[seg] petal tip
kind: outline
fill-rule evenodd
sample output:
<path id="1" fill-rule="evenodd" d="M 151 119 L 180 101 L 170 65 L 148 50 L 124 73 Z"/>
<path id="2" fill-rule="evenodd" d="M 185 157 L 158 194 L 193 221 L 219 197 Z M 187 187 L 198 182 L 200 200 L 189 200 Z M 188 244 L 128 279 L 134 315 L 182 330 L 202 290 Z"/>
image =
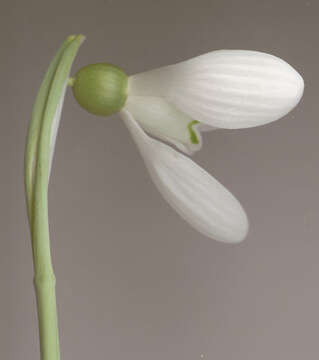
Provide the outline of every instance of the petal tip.
<path id="1" fill-rule="evenodd" d="M 234 198 L 237 204 L 237 209 L 235 210 L 236 207 L 234 203 L 232 206 L 232 210 L 236 213 L 231 214 L 233 215 L 228 218 L 228 228 L 226 231 L 224 230 L 216 234 L 216 230 L 211 234 L 207 235 L 211 238 L 217 241 L 230 244 L 236 244 L 240 243 L 245 240 L 248 234 L 249 230 L 249 221 L 246 213 L 243 208 L 237 200 L 238 199 Z"/>
<path id="2" fill-rule="evenodd" d="M 235 235 L 231 240 L 230 242 L 235 244 L 240 243 L 244 240 L 245 240 L 248 234 L 249 230 L 249 221 L 247 216 L 245 212 L 243 210 L 242 218 L 237 231 Z"/>
<path id="3" fill-rule="evenodd" d="M 291 94 L 289 94 L 292 100 L 292 107 L 295 107 L 300 101 L 303 95 L 304 91 L 304 80 L 300 74 L 295 70 L 294 71 L 295 81 L 291 88 L 290 93 Z"/>

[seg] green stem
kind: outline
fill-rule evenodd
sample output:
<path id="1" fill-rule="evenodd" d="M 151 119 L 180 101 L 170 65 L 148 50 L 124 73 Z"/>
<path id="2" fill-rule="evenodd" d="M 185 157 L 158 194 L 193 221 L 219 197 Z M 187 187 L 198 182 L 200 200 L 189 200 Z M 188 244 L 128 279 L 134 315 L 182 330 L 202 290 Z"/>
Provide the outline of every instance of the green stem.
<path id="1" fill-rule="evenodd" d="M 39 325 L 40 345 L 41 360 L 59 360 L 60 356 L 55 286 L 55 277 L 51 261 L 48 210 L 48 189 L 50 166 L 51 146 L 51 133 L 53 121 L 57 121 L 57 109 L 62 99 L 69 75 L 70 70 L 78 49 L 84 38 L 80 35 L 70 37 L 65 41 L 52 61 L 46 74 L 37 96 L 28 133 L 25 158 L 25 184 L 28 214 L 31 233 L 34 268 L 34 281 L 36 294 Z"/>
<path id="2" fill-rule="evenodd" d="M 55 284 L 55 277 L 52 270 L 52 273 L 43 274 L 42 277 L 36 276 L 34 280 L 37 302 L 38 317 L 39 325 L 40 346 L 41 360 L 56 360 L 60 359 L 58 325 L 56 301 Z"/>

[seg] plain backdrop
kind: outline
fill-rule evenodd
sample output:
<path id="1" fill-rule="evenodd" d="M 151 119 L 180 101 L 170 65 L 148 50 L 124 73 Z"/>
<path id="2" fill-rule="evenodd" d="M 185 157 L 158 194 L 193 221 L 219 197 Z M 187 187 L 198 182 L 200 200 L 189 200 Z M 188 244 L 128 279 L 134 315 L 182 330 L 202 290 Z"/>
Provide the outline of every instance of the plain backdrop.
<path id="1" fill-rule="evenodd" d="M 39 360 L 39 351 L 30 240 L 25 209 L 23 181 L 23 157 L 26 133 L 34 99 L 49 62 L 66 35 L 83 32 L 88 38 L 80 50 L 72 72 L 89 63 L 108 62 L 118 65 L 131 74 L 184 60 L 215 49 L 248 49 L 268 52 L 286 60 L 302 74 L 306 85 L 304 97 L 298 107 L 286 117 L 272 124 L 247 130 L 223 130 L 204 134 L 204 148 L 193 158 L 235 194 L 247 211 L 251 226 L 248 238 L 239 245 L 220 244 L 199 234 L 176 215 L 161 197 L 151 182 L 136 147 L 118 116 L 99 118 L 87 113 L 77 105 L 71 92 L 67 93 L 56 150 L 49 195 L 53 258 L 56 275 L 62 360 L 110 359 L 150 360 L 260 360 L 279 359 L 288 360 L 315 359 L 318 355 L 319 316 L 318 312 L 319 294 L 318 283 L 319 265 L 318 124 L 319 2 L 294 0 L 141 0 L 41 1 L 3 0 L 1 4 L 0 38 L 1 42 L 0 199 L 0 358 L 6 360 Z"/>

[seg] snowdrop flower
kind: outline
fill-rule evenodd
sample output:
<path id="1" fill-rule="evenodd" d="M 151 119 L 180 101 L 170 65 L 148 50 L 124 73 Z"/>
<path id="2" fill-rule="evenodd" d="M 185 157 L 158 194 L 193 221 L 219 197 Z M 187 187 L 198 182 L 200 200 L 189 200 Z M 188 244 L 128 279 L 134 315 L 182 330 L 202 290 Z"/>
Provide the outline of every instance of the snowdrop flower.
<path id="1" fill-rule="evenodd" d="M 304 84 L 301 76 L 286 62 L 274 56 L 260 52 L 239 50 L 221 50 L 211 52 L 177 64 L 156 69 L 128 77 L 121 69 L 109 64 L 96 64 L 81 68 L 72 80 L 73 92 L 80 105 L 93 114 L 104 116 L 119 112 L 130 132 L 144 160 L 151 177 L 161 194 L 177 213 L 202 234 L 222 242 L 236 243 L 241 241 L 246 237 L 248 230 L 248 221 L 244 210 L 235 197 L 213 177 L 182 153 L 189 155 L 201 149 L 202 143 L 201 132 L 220 128 L 229 129 L 247 128 L 267 124 L 284 116 L 298 104 L 303 93 Z M 179 151 L 163 142 L 176 146 Z"/>
<path id="2" fill-rule="evenodd" d="M 303 81 L 299 74 L 285 62 L 271 55 L 248 51 L 217 51 L 180 63 L 129 77 L 118 67 L 108 64 L 95 64 L 80 69 L 74 78 L 69 78 L 71 68 L 78 50 L 84 39 L 83 35 L 73 35 L 65 40 L 52 60 L 45 75 L 36 98 L 27 136 L 25 156 L 25 184 L 27 209 L 31 233 L 39 325 L 41 359 L 60 359 L 55 289 L 56 282 L 51 259 L 48 208 L 48 187 L 56 140 L 67 84 L 71 85 L 76 99 L 82 107 L 94 114 L 104 116 L 119 112 L 138 147 L 153 180 L 162 195 L 180 215 L 202 234 L 220 241 L 236 243 L 244 239 L 248 230 L 248 222 L 245 212 L 235 197 L 216 180 L 187 156 L 200 149 L 202 145 L 201 132 L 219 128 L 234 128 L 258 126 L 278 119 L 289 112 L 299 101 L 303 92 Z M 178 151 L 164 142 L 176 147 Z"/>

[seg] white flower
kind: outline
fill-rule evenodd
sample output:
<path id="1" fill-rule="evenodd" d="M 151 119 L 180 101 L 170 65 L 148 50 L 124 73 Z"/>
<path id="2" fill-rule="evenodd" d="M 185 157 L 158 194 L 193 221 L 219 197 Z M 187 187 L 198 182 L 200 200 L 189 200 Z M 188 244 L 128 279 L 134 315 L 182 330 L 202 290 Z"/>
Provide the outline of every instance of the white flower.
<path id="1" fill-rule="evenodd" d="M 154 182 L 160 192 L 177 213 L 202 234 L 220 241 L 233 243 L 242 241 L 248 233 L 248 222 L 245 212 L 234 196 L 209 174 L 184 155 L 165 144 L 148 136 L 147 133 L 159 139 L 173 144 L 180 150 L 188 154 L 200 149 L 202 144 L 200 132 L 218 128 L 235 129 L 262 125 L 276 120 L 284 116 L 297 105 L 303 93 L 304 84 L 301 76 L 286 62 L 274 56 L 259 52 L 239 50 L 221 50 L 205 54 L 184 62 L 131 76 L 128 81 L 128 97 L 124 107 L 120 112 L 138 147 Z"/>

